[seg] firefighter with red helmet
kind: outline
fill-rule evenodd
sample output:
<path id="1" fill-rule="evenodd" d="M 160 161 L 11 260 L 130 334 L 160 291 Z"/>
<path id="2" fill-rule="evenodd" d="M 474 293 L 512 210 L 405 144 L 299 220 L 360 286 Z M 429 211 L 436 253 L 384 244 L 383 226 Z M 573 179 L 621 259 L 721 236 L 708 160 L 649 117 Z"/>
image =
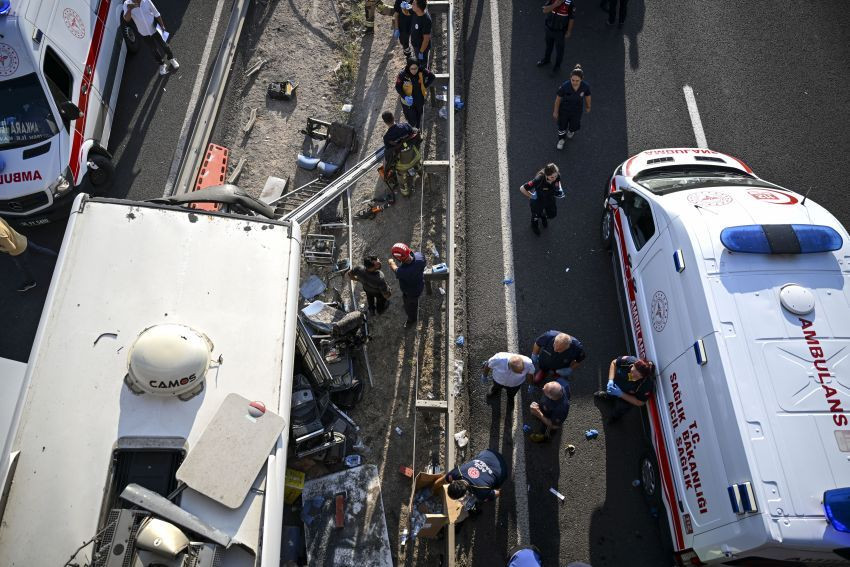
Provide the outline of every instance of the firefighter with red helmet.
<path id="1" fill-rule="evenodd" d="M 397 277 L 403 298 L 403 304 L 407 318 L 403 328 L 407 329 L 414 326 L 418 317 L 418 301 L 424 289 L 424 272 L 426 265 L 424 257 L 421 253 L 412 251 L 408 245 L 403 243 L 395 243 L 391 250 L 392 258 L 389 259 L 388 264 Z"/>

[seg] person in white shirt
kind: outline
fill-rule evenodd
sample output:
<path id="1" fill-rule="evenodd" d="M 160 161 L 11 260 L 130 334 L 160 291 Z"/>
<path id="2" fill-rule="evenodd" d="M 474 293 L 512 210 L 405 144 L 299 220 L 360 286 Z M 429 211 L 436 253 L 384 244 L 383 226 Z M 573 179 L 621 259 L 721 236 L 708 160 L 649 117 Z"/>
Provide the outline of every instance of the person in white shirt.
<path id="1" fill-rule="evenodd" d="M 151 0 L 125 0 L 123 4 L 123 20 L 128 23 L 132 20 L 139 35 L 144 38 L 153 51 L 160 64 L 159 75 L 166 75 L 171 69 L 175 70 L 179 69 L 179 64 L 175 58 L 162 33 L 166 33 L 166 27 L 160 13 Z"/>
<path id="2" fill-rule="evenodd" d="M 499 352 L 494 355 L 483 365 L 482 372 L 484 376 L 492 376 L 493 382 L 488 393 L 488 398 L 497 395 L 505 388 L 508 393 L 508 404 L 512 403 L 518 391 L 525 382 L 531 383 L 534 373 L 534 366 L 532 360 L 526 356 L 504 352 Z"/>

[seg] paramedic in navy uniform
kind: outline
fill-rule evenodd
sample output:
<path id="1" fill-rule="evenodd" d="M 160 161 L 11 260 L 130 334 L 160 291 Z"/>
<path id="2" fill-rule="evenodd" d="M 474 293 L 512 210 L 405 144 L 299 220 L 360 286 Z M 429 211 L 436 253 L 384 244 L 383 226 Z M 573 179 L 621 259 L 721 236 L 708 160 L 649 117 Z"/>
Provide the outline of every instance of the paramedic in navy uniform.
<path id="1" fill-rule="evenodd" d="M 634 406 L 641 407 L 651 398 L 655 390 L 655 365 L 650 361 L 632 356 L 622 356 L 610 362 L 607 389 L 595 393 L 596 398 L 615 401 L 615 406 L 608 420 L 609 424 L 616 422 Z"/>
<path id="2" fill-rule="evenodd" d="M 582 113 L 591 111 L 591 92 L 589 84 L 583 80 L 584 74 L 580 65 L 576 64 L 571 73 L 570 79 L 564 82 L 557 92 L 553 112 L 553 117 L 557 123 L 558 129 L 558 138 L 556 149 L 561 150 L 564 146 L 566 138 L 572 138 L 576 132 L 580 129 Z"/>
<path id="3" fill-rule="evenodd" d="M 439 478 L 434 483 L 432 491 L 436 492 L 442 485 L 449 483 L 448 496 L 456 501 L 463 498 L 470 492 L 475 498 L 476 502 L 487 502 L 500 496 L 500 488 L 508 476 L 508 469 L 503 457 L 497 452 L 488 449 L 482 451 L 471 460 L 460 465 Z M 469 510 L 470 515 L 481 512 L 476 506 Z"/>

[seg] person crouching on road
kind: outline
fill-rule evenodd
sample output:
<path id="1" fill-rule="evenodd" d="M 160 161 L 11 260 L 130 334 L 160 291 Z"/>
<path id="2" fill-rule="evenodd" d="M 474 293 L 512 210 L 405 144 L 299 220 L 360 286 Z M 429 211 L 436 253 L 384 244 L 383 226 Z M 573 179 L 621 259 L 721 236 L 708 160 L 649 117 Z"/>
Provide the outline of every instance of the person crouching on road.
<path id="1" fill-rule="evenodd" d="M 620 419 L 633 407 L 641 407 L 651 398 L 655 390 L 655 367 L 654 363 L 645 359 L 632 356 L 622 356 L 611 361 L 609 368 L 608 381 L 606 390 L 594 393 L 598 399 L 614 400 L 614 408 L 607 422 L 609 424 L 614 423 Z"/>
<path id="2" fill-rule="evenodd" d="M 543 394 L 539 403 L 533 401 L 530 405 L 531 414 L 542 423 L 541 431 L 528 435 L 531 441 L 537 443 L 548 441 L 551 437 L 553 432 L 559 429 L 566 420 L 568 415 L 570 404 L 570 390 L 568 381 L 563 378 L 559 378 L 554 381 L 546 383 L 541 390 Z"/>
<path id="3" fill-rule="evenodd" d="M 531 382 L 534 372 L 534 366 L 530 358 L 522 355 L 503 352 L 498 352 L 483 364 L 482 372 L 484 376 L 492 377 L 493 382 L 490 387 L 487 396 L 492 397 L 500 394 L 502 389 L 508 390 L 508 404 L 512 406 L 516 395 L 523 383 Z"/>
<path id="4" fill-rule="evenodd" d="M 413 252 L 405 243 L 396 243 L 392 248 L 392 258 L 389 259 L 388 264 L 397 277 L 403 296 L 403 305 L 407 318 L 404 325 L 405 329 L 411 328 L 415 325 L 418 318 L 418 301 L 424 289 L 424 272 L 426 264 L 423 255 L 419 252 Z M 400 261 L 398 265 L 395 260 Z"/>
<path id="5" fill-rule="evenodd" d="M 179 70 L 179 64 L 174 57 L 171 49 L 157 29 L 157 23 L 164 33 L 167 29 L 160 13 L 151 0 L 125 0 L 123 6 L 123 20 L 129 23 L 132 19 L 138 33 L 151 48 L 160 64 L 159 75 L 168 75 L 170 69 Z"/>
<path id="6" fill-rule="evenodd" d="M 479 453 L 472 459 L 456 467 L 435 481 L 431 490 L 435 493 L 442 486 L 449 483 L 447 491 L 449 497 L 456 501 L 466 498 L 468 493 L 472 498 L 471 503 L 467 509 L 470 515 L 476 515 L 481 512 L 476 503 L 494 500 L 500 496 L 500 488 L 508 477 L 508 467 L 502 455 L 495 451 L 487 449 Z"/>
<path id="7" fill-rule="evenodd" d="M 388 307 L 388 299 L 392 296 L 381 269 L 381 263 L 377 256 L 370 255 L 363 258 L 363 266 L 353 268 L 347 273 L 351 280 L 360 282 L 366 295 L 369 314 L 374 315 L 383 313 Z"/>
<path id="8" fill-rule="evenodd" d="M 533 346 L 531 358 L 536 370 L 534 378 L 535 383 L 554 378 L 563 378 L 570 377 L 575 369 L 579 366 L 586 356 L 582 341 L 572 336 L 555 330 L 551 330 L 537 337 Z"/>
<path id="9" fill-rule="evenodd" d="M 581 126 L 582 111 L 591 112 L 591 95 L 590 86 L 583 80 L 584 74 L 581 67 L 578 63 L 571 73 L 569 80 L 565 81 L 557 91 L 553 112 L 553 116 L 558 126 L 558 141 L 555 148 L 559 150 L 564 148 L 566 138 L 572 138 Z"/>
<path id="10" fill-rule="evenodd" d="M 408 123 L 415 128 L 420 129 L 428 88 L 434 81 L 436 76 L 415 59 L 411 58 L 407 60 L 406 67 L 397 76 L 395 87 L 401 98 L 403 113 Z"/>
<path id="11" fill-rule="evenodd" d="M 542 222 L 544 228 L 548 227 L 548 219 L 554 219 L 557 215 L 556 198 L 564 197 L 560 174 L 557 165 L 550 163 L 538 172 L 534 178 L 520 187 L 520 192 L 529 199 L 531 214 L 531 228 L 536 235 L 540 235 L 538 220 Z"/>

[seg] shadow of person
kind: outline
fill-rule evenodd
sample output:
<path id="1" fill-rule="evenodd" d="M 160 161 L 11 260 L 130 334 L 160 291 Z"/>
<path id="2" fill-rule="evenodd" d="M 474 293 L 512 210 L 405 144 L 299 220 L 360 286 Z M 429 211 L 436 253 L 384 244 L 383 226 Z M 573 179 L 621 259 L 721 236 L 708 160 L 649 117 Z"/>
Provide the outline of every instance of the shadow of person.
<path id="1" fill-rule="evenodd" d="M 591 514 L 588 542 L 590 561 L 595 567 L 609 565 L 651 566 L 669 564 L 672 556 L 672 546 L 669 535 L 658 521 L 666 523 L 666 516 L 660 498 L 653 500 L 645 498 L 642 487 L 633 484 L 641 479 L 640 465 L 642 457 L 653 452 L 649 442 L 635 442 L 635 438 L 645 438 L 640 410 L 635 407 L 614 423 L 608 424 L 607 419 L 612 413 L 613 403 L 599 400 L 597 404 L 605 424 L 603 430 L 607 465 L 604 480 L 606 491 L 604 504 Z M 646 545 L 650 542 L 660 541 L 662 545 Z"/>

